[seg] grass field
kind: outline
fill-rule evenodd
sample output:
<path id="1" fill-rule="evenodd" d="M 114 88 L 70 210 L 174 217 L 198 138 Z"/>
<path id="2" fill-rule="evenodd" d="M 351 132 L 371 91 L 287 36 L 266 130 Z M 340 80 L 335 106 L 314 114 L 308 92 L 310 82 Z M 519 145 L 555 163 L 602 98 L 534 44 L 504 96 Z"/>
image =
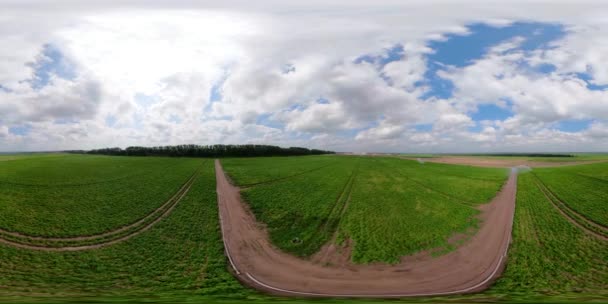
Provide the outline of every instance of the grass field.
<path id="1" fill-rule="evenodd" d="M 61 157 L 38 157 L 18 159 L 0 163 L 0 228 L 11 231 L 37 236 L 74 236 L 87 235 L 104 232 L 131 223 L 148 214 L 165 202 L 193 173 L 202 161 L 198 159 L 138 158 L 97 156 L 70 155 Z"/>
<path id="2" fill-rule="evenodd" d="M 251 186 L 242 191 L 244 199 L 248 201 L 257 219 L 266 224 L 273 242 L 282 249 L 301 256 L 308 256 L 318 251 L 338 229 L 338 241 L 353 240 L 353 262 L 364 263 L 379 261 L 396 262 L 401 256 L 428 249 L 453 246 L 447 241 L 455 234 L 469 234 L 474 232 L 477 225 L 475 205 L 490 201 L 507 177 L 507 170 L 426 164 L 394 158 L 323 156 L 324 157 L 234 159 L 224 160 L 225 168 L 233 180 L 245 186 L 266 181 L 270 182 Z M 309 164 L 293 165 L 296 161 Z"/>

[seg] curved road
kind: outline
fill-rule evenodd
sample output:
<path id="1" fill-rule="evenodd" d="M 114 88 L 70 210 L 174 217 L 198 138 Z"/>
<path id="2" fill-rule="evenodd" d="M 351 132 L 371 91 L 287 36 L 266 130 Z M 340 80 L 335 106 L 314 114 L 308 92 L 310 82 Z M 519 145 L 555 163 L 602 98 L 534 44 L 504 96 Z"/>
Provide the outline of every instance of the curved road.
<path id="1" fill-rule="evenodd" d="M 485 289 L 502 273 L 506 260 L 506 255 L 510 241 L 514 213 L 517 175 L 513 171 L 501 191 L 491 202 L 480 207 L 482 222 L 479 230 L 471 239 L 454 251 L 436 258 L 424 257 L 411 259 L 396 265 L 350 265 L 346 267 L 326 266 L 296 257 L 280 251 L 271 244 L 267 234 L 241 200 L 239 190 L 227 180 L 220 162 L 216 160 L 215 165 L 220 219 L 225 249 L 235 276 L 245 284 L 261 291 L 284 296 L 331 297 L 392 297 L 425 296 L 471 293 Z"/>

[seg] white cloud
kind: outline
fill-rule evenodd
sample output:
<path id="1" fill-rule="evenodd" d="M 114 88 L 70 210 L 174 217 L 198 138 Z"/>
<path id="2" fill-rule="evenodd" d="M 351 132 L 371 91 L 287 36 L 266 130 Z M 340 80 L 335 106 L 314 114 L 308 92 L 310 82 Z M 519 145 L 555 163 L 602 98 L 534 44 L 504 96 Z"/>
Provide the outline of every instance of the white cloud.
<path id="1" fill-rule="evenodd" d="M 571 73 L 590 73 L 593 84 L 608 84 L 606 14 L 606 5 L 554 4 L 549 11 L 545 5 L 525 3 L 480 3 L 474 6 L 443 2 L 440 10 L 433 3 L 392 1 L 377 2 L 357 1 L 320 2 L 316 0 L 298 3 L 274 1 L 225 1 L 213 3 L 159 1 L 151 4 L 139 1 L 113 2 L 3 2 L 0 6 L 0 126 L 0 150 L 85 148 L 112 146 L 193 143 L 229 143 L 260 142 L 289 145 L 293 144 L 345 150 L 454 150 L 478 147 L 461 143 L 476 143 L 484 149 L 526 149 L 526 144 L 561 149 L 583 141 L 593 150 L 607 147 L 590 139 L 605 138 L 608 109 L 607 91 L 588 90 L 587 84 Z M 430 89 L 424 81 L 428 63 L 425 56 L 433 51 L 426 46 L 430 39 L 446 39 L 448 33 L 468 35 L 467 24 L 483 21 L 496 26 L 506 26 L 519 19 L 566 24 L 569 32 L 549 50 L 526 53 L 517 50 L 523 38 L 515 37 L 490 49 L 488 55 L 463 68 L 448 68 L 439 75 L 454 82 L 456 92 L 449 100 L 420 97 Z M 48 85 L 34 90 L 28 81 L 35 77 L 35 62 L 47 45 L 53 45 L 70 63 L 76 78 L 67 80 L 52 74 Z M 470 115 L 484 102 L 510 108 L 515 115 L 504 121 L 474 122 Z M 394 45 L 404 46 L 404 58 L 384 65 L 354 62 L 355 58 L 367 54 L 381 56 Z M 586 130 L 574 133 L 554 130 L 558 120 L 589 119 L 596 121 Z M 535 65 L 542 63 L 554 64 L 558 70 L 546 76 L 521 66 L 522 61 Z M 27 135 L 17 136 L 8 131 L 10 126 L 27 125 L 32 128 Z M 224 97 L 212 103 L 208 100 L 215 85 Z M 430 131 L 415 131 L 415 124 L 433 124 Z M 137 96 L 147 96 L 152 101 L 143 104 Z M 261 115 L 269 121 L 259 122 Z M 470 131 L 480 125 L 479 131 Z"/>

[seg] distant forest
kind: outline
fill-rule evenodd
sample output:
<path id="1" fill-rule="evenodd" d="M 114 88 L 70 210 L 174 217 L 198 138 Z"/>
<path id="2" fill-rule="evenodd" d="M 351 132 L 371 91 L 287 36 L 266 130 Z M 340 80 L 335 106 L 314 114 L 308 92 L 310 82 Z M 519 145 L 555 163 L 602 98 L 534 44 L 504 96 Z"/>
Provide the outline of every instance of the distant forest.
<path id="1" fill-rule="evenodd" d="M 281 148 L 283 147 L 267 145 L 177 145 L 173 146 L 165 146 L 149 147 L 133 146 L 125 149 L 117 148 L 107 148 L 97 149 L 86 151 L 84 150 L 66 151 L 71 153 L 94 154 L 124 156 L 159 156 L 182 157 L 238 157 L 283 156 L 315 155 L 328 154 L 333 154 L 336 152 L 298 147 Z"/>

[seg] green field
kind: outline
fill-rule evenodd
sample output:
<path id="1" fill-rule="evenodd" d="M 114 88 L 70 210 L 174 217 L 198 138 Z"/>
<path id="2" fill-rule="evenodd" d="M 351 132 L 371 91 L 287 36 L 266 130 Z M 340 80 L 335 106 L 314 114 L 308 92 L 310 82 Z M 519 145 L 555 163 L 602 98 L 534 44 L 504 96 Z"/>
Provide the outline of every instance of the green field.
<path id="1" fill-rule="evenodd" d="M 568 206 L 588 219 L 598 224 L 608 227 L 608 163 L 598 163 L 600 164 L 585 165 L 570 167 L 537 169 L 532 172 L 562 201 Z"/>
<path id="2" fill-rule="evenodd" d="M 0 244 L 0 303 L 63 301 L 237 303 L 245 301 L 260 303 L 308 303 L 312 300 L 277 298 L 263 295 L 241 285 L 228 270 L 219 227 L 213 161 L 208 159 L 117 157 L 55 154 L 43 155 L 33 154 L 0 162 L 0 228 L 36 235 L 78 235 L 103 232 L 134 221 L 162 204 L 200 167 L 192 188 L 169 215 L 147 230 L 125 241 L 99 249 L 71 252 L 48 252 L 22 249 Z M 450 250 L 459 244 L 448 241 L 454 235 L 470 235 L 478 224 L 476 207 L 490 200 L 506 179 L 507 170 L 425 163 L 387 157 L 305 156 L 221 160 L 234 182 L 244 186 L 243 195 L 260 221 L 266 224 L 274 244 L 288 251 L 303 256 L 310 256 L 335 235 L 337 242 L 351 241 L 353 262 L 360 263 L 382 261 L 392 263 L 404 255 L 426 249 Z M 603 180 L 608 178 L 607 164 L 598 164 L 536 169 L 520 175 L 513 235 L 506 270 L 493 287 L 479 294 L 434 298 L 405 299 L 400 301 L 368 300 L 314 300 L 315 303 L 479 302 L 555 302 L 608 301 L 608 244 L 571 223 L 550 201 L 538 185 L 539 180 L 576 212 L 601 223 L 606 200 Z"/>
<path id="3" fill-rule="evenodd" d="M 535 184 L 533 173 L 526 173 L 519 176 L 516 212 L 513 233 L 513 242 L 510 248 L 506 272 L 493 288 L 486 292 L 487 294 L 506 295 L 517 298 L 552 296 L 565 299 L 569 297 L 581 300 L 588 298 L 603 298 L 605 302 L 608 297 L 608 243 L 586 234 L 563 217 L 551 204 Z"/>
<path id="4" fill-rule="evenodd" d="M 353 262 L 364 263 L 380 261 L 394 263 L 402 256 L 423 250 L 440 248 L 449 249 L 454 246 L 447 241 L 455 234 L 473 234 L 477 223 L 475 206 L 487 202 L 497 193 L 507 176 L 508 170 L 427 164 L 394 158 L 351 157 L 341 156 L 322 156 L 317 157 L 237 159 L 227 159 L 223 161 L 229 176 L 241 186 L 248 186 L 242 192 L 244 198 L 250 205 L 258 220 L 266 224 L 273 242 L 282 249 L 301 256 L 308 256 L 316 252 L 338 231 L 338 241 L 352 240 L 353 246 Z"/>
<path id="5" fill-rule="evenodd" d="M 213 162 L 207 161 L 192 189 L 169 216 L 149 230 L 132 239 L 103 249 L 73 252 L 45 252 L 17 249 L 0 244 L 0 297 L 11 295 L 50 295 L 54 297 L 103 296 L 114 296 L 131 297 L 142 296 L 151 298 L 195 296 L 206 295 L 241 296 L 249 294 L 227 271 L 218 221 Z"/>
<path id="6" fill-rule="evenodd" d="M 154 158 L 140 158 L 71 155 L 60 157 L 42 157 L 24 158 L 3 162 L 0 167 L 0 228 L 35 236 L 74 236 L 89 235 L 108 231 L 136 221 L 153 211 L 167 201 L 192 174 L 202 162 L 200 159 Z"/>

